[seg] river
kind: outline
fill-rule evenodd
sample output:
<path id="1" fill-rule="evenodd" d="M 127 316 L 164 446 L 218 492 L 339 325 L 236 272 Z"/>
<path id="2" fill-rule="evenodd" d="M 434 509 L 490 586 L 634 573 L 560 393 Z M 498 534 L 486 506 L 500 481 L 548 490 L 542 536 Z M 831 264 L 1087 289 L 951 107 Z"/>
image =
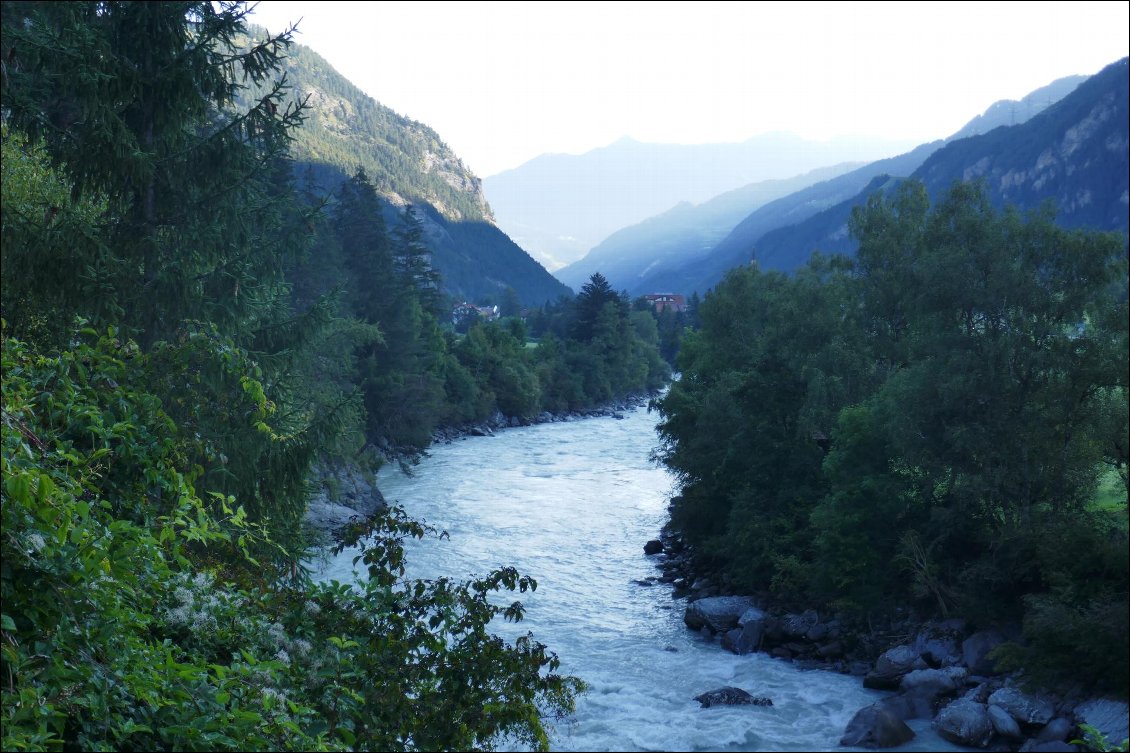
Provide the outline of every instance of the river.
<path id="1" fill-rule="evenodd" d="M 392 468 L 383 471 L 379 483 L 387 499 L 399 501 L 410 514 L 450 533 L 450 539 L 407 543 L 409 577 L 466 576 L 509 564 L 538 580 L 537 592 L 523 595 L 527 618 L 517 625 L 498 623 L 497 632 L 505 638 L 528 631 L 561 657 L 561 673 L 577 675 L 590 685 L 570 719 L 552 725 L 553 750 L 815 751 L 836 749 L 847 722 L 858 709 L 874 702 L 883 694 L 863 689 L 860 679 L 825 671 L 804 670 L 761 653 L 737 657 L 686 628 L 682 620 L 686 600 L 672 598 L 670 585 L 643 586 L 635 582 L 659 574 L 653 560 L 643 554 L 643 543 L 659 535 L 674 481 L 665 469 L 649 461 L 657 416 L 643 408 L 625 413 L 625 419 L 599 418 L 510 429 L 491 437 L 475 437 L 436 447 L 409 477 Z M 772 699 L 773 707 L 701 708 L 694 695 L 729 684 Z M 345 581 L 354 579 L 351 551 L 322 563 L 317 577 Z M 928 721 L 911 722 L 918 735 L 904 750 L 956 750 L 930 731 Z"/>

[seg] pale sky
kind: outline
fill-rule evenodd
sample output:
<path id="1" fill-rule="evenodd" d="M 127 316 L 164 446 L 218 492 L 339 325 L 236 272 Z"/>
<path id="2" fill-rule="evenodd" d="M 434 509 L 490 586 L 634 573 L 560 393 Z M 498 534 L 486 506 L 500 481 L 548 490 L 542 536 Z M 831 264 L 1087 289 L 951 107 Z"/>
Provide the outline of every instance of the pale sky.
<path id="1" fill-rule="evenodd" d="M 482 178 L 519 165 L 542 153 L 582 153 L 628 136 L 640 141 L 682 144 L 736 142 L 771 131 L 788 131 L 813 140 L 861 134 L 917 144 L 949 135 L 999 99 L 1017 99 L 1055 79 L 1072 74 L 1092 74 L 1130 52 L 1130 2 L 890 3 L 686 2 L 576 3 L 522 2 L 298 2 L 263 0 L 250 20 L 275 32 L 302 18 L 295 40 L 315 50 L 368 95 L 403 115 L 430 126 Z"/>

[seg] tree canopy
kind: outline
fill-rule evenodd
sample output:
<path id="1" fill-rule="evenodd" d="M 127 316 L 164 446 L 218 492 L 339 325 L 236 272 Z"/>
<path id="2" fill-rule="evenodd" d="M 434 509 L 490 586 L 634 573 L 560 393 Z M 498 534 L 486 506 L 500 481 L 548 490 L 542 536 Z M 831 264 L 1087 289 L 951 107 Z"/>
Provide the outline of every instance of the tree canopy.
<path id="1" fill-rule="evenodd" d="M 1028 642 L 1012 654 L 1032 671 L 1065 672 L 1125 693 L 1127 561 L 1127 245 L 1120 235 L 1060 229 L 1049 209 L 1028 214 L 994 210 L 978 184 L 958 184 L 932 208 L 921 185 L 910 181 L 890 201 L 877 196 L 854 213 L 850 228 L 861 244 L 855 260 L 817 258 L 793 277 L 750 269 L 735 270 L 700 306 L 701 331 L 685 340 L 678 364 L 683 375 L 661 404 L 664 459 L 683 481 L 672 519 L 696 545 L 702 559 L 753 591 L 770 587 L 784 601 L 821 604 L 865 614 L 907 604 L 944 615 L 959 614 L 986 625 L 1022 619 Z M 1060 640 L 1065 626 L 1089 620 L 1092 639 L 1085 646 Z"/>

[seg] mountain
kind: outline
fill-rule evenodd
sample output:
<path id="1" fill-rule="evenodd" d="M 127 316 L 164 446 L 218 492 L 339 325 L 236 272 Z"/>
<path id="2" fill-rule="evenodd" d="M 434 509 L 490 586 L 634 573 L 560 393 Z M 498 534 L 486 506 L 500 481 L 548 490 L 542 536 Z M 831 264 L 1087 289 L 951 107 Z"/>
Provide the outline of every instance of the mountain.
<path id="1" fill-rule="evenodd" d="M 1018 125 L 1027 121 L 1048 107 L 1062 99 L 1073 91 L 1089 77 L 1084 75 L 1075 75 L 1058 79 L 1047 85 L 1035 90 L 1019 100 L 1001 100 L 993 104 L 981 115 L 974 118 L 961 129 L 947 139 L 946 142 L 986 133 L 1002 126 Z"/>
<path id="2" fill-rule="evenodd" d="M 1125 58 L 1079 84 L 1071 93 L 1019 125 L 1001 126 L 980 135 L 954 140 L 929 156 L 909 177 L 923 181 L 932 200 L 936 199 L 956 181 L 985 180 L 990 199 L 998 208 L 1010 203 L 1022 209 L 1032 209 L 1049 200 L 1055 203 L 1057 224 L 1070 228 L 1128 231 L 1130 140 L 1128 96 L 1130 66 Z M 780 228 L 761 236 L 753 246 L 761 267 L 788 271 L 803 265 L 815 248 L 827 253 L 853 253 L 857 247 L 846 228 L 853 206 L 862 205 L 875 191 L 888 191 L 898 184 L 896 180 L 879 180 L 846 202 L 793 226 Z"/>
<path id="3" fill-rule="evenodd" d="M 472 300 L 499 299 L 507 287 L 514 288 L 523 304 L 540 304 L 571 293 L 493 223 L 493 216 L 479 180 L 430 127 L 397 114 L 361 91 L 310 48 L 294 43 L 285 61 L 286 80 L 298 99 L 307 101 L 309 114 L 302 128 L 297 130 L 291 150 L 297 173 L 315 192 L 329 193 L 361 166 L 391 208 L 385 215 L 393 222 L 399 221 L 400 212 L 390 211 L 412 204 L 425 209 L 420 212 L 434 267 L 440 272 L 445 293 L 454 298 Z M 261 38 L 265 32 L 253 28 L 252 33 Z"/>
<path id="4" fill-rule="evenodd" d="M 1020 128 L 1049 108 L 1071 96 L 1089 79 L 1084 76 L 1072 76 L 1059 79 L 1034 91 L 1019 101 L 1005 100 L 995 103 L 947 139 L 922 145 L 908 153 L 886 160 L 877 161 L 846 175 L 813 186 L 762 207 L 745 219 L 703 259 L 664 274 L 650 275 L 641 282 L 641 289 L 689 292 L 696 290 L 702 292 L 714 286 L 730 268 L 750 262 L 755 257 L 761 268 L 791 270 L 804 263 L 816 247 L 827 253 L 854 251 L 854 246 L 846 231 L 851 209 L 874 191 L 891 185 L 889 176 L 910 176 L 947 145 L 980 138 L 977 134 Z"/>
<path id="5" fill-rule="evenodd" d="M 820 169 L 789 179 L 758 182 L 720 195 L 702 204 L 683 202 L 661 214 L 615 232 L 579 260 L 555 272 L 557 278 L 577 291 L 596 271 L 601 272 L 616 289 L 633 289 L 643 276 L 678 267 L 689 260 L 705 255 L 743 218 L 755 209 L 775 199 L 792 194 L 814 183 L 838 176 L 860 166 L 856 163 L 843 164 Z"/>
<path id="6" fill-rule="evenodd" d="M 772 229 L 803 221 L 844 201 L 851 200 L 879 175 L 910 173 L 945 142 L 940 140 L 920 146 L 906 154 L 874 162 L 832 179 L 821 182 L 771 202 L 754 211 L 734 227 L 732 231 L 706 254 L 681 266 L 644 275 L 638 279 L 630 292 L 679 291 L 704 291 L 714 286 L 730 268 L 750 263 L 754 241 Z"/>
<path id="7" fill-rule="evenodd" d="M 980 136 L 953 142 L 926 161 L 912 176 L 923 181 L 932 196 L 937 196 L 955 181 L 984 179 L 997 206 L 1008 204 L 1033 208 L 1050 198 L 1057 208 L 1057 223 L 1068 228 L 1086 227 L 1104 230 L 1128 231 L 1130 199 L 1130 59 L 1124 58 L 1079 85 L 1073 93 L 1022 125 L 998 128 Z"/>
<path id="8" fill-rule="evenodd" d="M 627 138 L 581 155 L 544 154 L 516 168 L 485 179 L 484 186 L 500 226 L 553 271 L 577 260 L 613 232 L 664 211 L 683 201 L 703 202 L 724 192 L 759 181 L 788 178 L 814 169 L 845 162 L 865 162 L 897 152 L 905 145 L 888 142 L 839 139 L 828 142 L 807 141 L 791 134 L 767 134 L 734 144 L 679 145 L 643 143 Z"/>

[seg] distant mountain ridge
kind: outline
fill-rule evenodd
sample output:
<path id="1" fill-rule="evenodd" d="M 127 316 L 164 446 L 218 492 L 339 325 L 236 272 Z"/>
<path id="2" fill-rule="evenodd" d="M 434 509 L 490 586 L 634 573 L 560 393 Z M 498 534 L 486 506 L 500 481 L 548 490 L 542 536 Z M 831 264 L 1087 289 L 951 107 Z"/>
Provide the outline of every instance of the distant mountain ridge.
<path id="1" fill-rule="evenodd" d="M 430 127 L 397 114 L 357 88 L 314 51 L 300 44 L 292 45 L 284 62 L 288 82 L 297 98 L 307 100 L 310 109 L 306 122 L 295 133 L 291 151 L 298 175 L 320 192 L 331 192 L 360 166 L 389 205 L 386 217 L 391 223 L 399 222 L 400 210 L 408 204 L 418 205 L 434 267 L 440 272 L 444 290 L 452 297 L 471 300 L 499 299 L 507 287 L 514 288 L 523 304 L 540 304 L 572 293 L 492 223 L 493 216 L 479 180 Z M 263 30 L 252 27 L 251 32 L 261 38 Z"/>
<path id="2" fill-rule="evenodd" d="M 791 270 L 801 265 L 816 247 L 827 253 L 850 252 L 855 249 L 847 233 L 846 223 L 852 208 L 872 192 L 891 185 L 891 176 L 910 176 L 948 144 L 975 140 L 981 132 L 1008 131 L 1010 122 L 1033 119 L 1046 109 L 1074 94 L 1089 77 L 1071 75 L 1040 88 L 1018 101 L 1007 100 L 995 103 L 948 139 L 924 144 L 905 154 L 872 163 L 851 173 L 813 186 L 764 206 L 745 219 L 707 255 L 676 270 L 646 277 L 637 287 L 637 291 L 665 290 L 702 293 L 717 284 L 729 269 L 756 260 L 762 268 Z"/>
<path id="3" fill-rule="evenodd" d="M 934 201 L 956 181 L 984 179 L 990 200 L 999 208 L 1009 203 L 1030 210 L 1051 199 L 1057 209 L 1056 221 L 1060 226 L 1127 232 L 1130 221 L 1130 125 L 1130 107 L 1130 64 L 1124 58 L 1084 81 L 1074 91 L 1019 125 L 998 127 L 984 134 L 956 140 L 937 150 L 908 176 L 922 181 Z M 791 271 L 805 263 L 813 251 L 853 254 L 857 245 L 846 231 L 852 208 L 865 202 L 873 192 L 890 192 L 902 178 L 894 173 L 873 183 L 856 196 L 801 223 L 767 232 L 752 246 L 758 262 L 763 268 Z"/>
<path id="4" fill-rule="evenodd" d="M 553 270 L 577 260 L 612 233 L 675 206 L 682 201 L 702 202 L 728 191 L 759 181 L 790 178 L 808 171 L 845 162 L 865 162 L 900 151 L 905 145 L 888 142 L 837 140 L 826 142 L 808 141 L 794 135 L 777 133 L 758 136 L 736 144 L 677 145 L 643 143 L 627 138 L 581 155 L 542 155 L 517 168 L 484 179 L 484 186 L 499 225 Z"/>
<path id="5" fill-rule="evenodd" d="M 846 163 L 816 170 L 792 178 L 754 183 L 722 194 L 702 204 L 681 203 L 665 212 L 635 225 L 616 231 L 578 261 L 554 273 L 557 278 L 577 291 L 597 270 L 617 289 L 633 289 L 644 275 L 656 274 L 665 269 L 676 268 L 691 259 L 703 256 L 731 231 L 735 224 L 755 209 L 775 199 L 792 194 L 814 183 L 830 179 L 858 168 L 858 163 Z"/>

